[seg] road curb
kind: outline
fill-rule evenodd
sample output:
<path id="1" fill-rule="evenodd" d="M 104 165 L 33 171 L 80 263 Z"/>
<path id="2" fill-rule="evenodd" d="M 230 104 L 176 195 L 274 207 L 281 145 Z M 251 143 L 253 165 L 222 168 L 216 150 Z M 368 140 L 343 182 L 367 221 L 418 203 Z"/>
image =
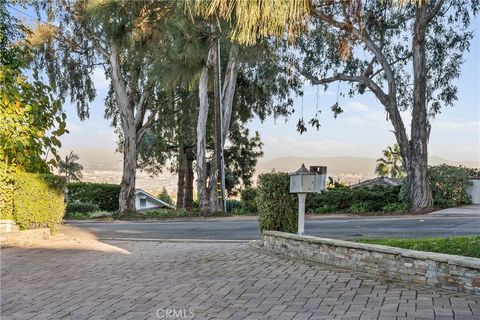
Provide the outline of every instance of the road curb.
<path id="1" fill-rule="evenodd" d="M 95 240 L 104 241 L 121 241 L 144 242 L 154 242 L 177 243 L 244 243 L 248 244 L 253 240 L 232 240 L 210 239 L 162 239 L 140 238 L 99 238 Z"/>

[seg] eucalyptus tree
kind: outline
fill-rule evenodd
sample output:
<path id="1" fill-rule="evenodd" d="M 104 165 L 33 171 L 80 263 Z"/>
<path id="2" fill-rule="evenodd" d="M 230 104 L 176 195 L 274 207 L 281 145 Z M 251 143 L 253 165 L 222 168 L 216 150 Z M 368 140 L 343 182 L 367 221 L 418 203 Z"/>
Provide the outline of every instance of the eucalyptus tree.
<path id="1" fill-rule="evenodd" d="M 107 107 L 106 116 L 112 118 L 112 125 L 117 128 L 121 139 L 120 148 L 123 152 L 123 170 L 119 203 L 121 213 L 135 210 L 134 200 L 135 188 L 135 172 L 137 165 L 137 147 L 146 131 L 161 116 L 161 109 L 157 104 L 165 93 L 159 82 L 161 74 L 156 67 L 162 59 L 162 51 L 165 45 L 162 25 L 171 10 L 171 4 L 167 2 L 143 1 L 51 0 L 46 2 L 45 8 L 50 21 L 49 37 L 38 44 L 40 56 L 36 65 L 43 68 L 52 85 L 63 100 L 68 97 L 77 104 L 78 116 L 83 119 L 89 116 L 88 106 L 95 96 L 95 85 L 92 81 L 92 75 L 95 68 L 102 66 L 110 83 L 110 89 L 106 102 Z M 45 37 L 45 32 L 39 29 L 38 34 Z"/>
<path id="2" fill-rule="evenodd" d="M 368 1 L 312 2 L 311 18 L 308 32 L 299 39 L 297 49 L 301 58 L 298 64 L 298 69 L 312 84 L 327 87 L 330 83 L 341 81 L 350 84 L 348 94 L 352 96 L 357 94 L 372 93 L 385 108 L 386 119 L 390 121 L 408 174 L 411 193 L 412 210 L 417 211 L 432 206 L 432 196 L 427 175 L 428 142 L 431 130 L 432 119 L 439 113 L 442 106 L 451 106 L 457 98 L 457 89 L 453 80 L 459 77 L 463 53 L 468 49 L 474 32 L 470 27 L 472 16 L 477 14 L 479 7 L 479 1 L 457 0 L 448 1 L 436 0 L 432 1 L 405 2 L 402 6 L 386 1 Z M 402 112 L 411 114 L 410 131 L 408 135 Z M 343 111 L 336 103 L 331 109 L 337 113 Z M 318 124 L 318 120 L 312 119 L 312 123 Z"/>

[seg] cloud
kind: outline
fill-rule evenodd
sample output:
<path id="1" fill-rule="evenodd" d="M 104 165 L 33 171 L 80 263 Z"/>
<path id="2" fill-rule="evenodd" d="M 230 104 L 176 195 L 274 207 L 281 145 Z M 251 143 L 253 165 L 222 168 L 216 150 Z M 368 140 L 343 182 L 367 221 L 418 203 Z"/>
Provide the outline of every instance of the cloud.
<path id="1" fill-rule="evenodd" d="M 447 131 L 452 132 L 480 132 L 480 121 L 474 121 L 476 120 L 469 121 L 459 120 L 453 121 L 455 120 L 433 120 L 432 123 L 433 130 Z"/>
<path id="2" fill-rule="evenodd" d="M 342 106 L 342 109 L 346 112 L 364 112 L 371 111 L 368 106 L 358 101 L 351 101 Z"/>
<path id="3" fill-rule="evenodd" d="M 349 153 L 356 151 L 357 149 L 354 145 L 347 142 L 329 138 L 309 139 L 305 138 L 305 136 L 287 136 L 279 140 L 277 137 L 267 137 L 264 141 L 265 145 L 264 149 L 269 156 L 275 156 L 284 155 L 287 153 L 292 156 L 313 156 Z"/>

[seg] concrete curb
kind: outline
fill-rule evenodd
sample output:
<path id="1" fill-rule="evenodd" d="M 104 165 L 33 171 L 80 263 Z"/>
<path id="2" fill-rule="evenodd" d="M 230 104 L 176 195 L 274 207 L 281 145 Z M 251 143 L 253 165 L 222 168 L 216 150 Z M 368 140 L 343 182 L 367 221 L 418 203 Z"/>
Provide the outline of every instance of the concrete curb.
<path id="1" fill-rule="evenodd" d="M 232 240 L 210 239 L 162 239 L 140 238 L 98 238 L 95 240 L 102 241 L 121 241 L 144 242 L 150 242 L 173 243 L 244 243 L 248 244 L 253 240 Z"/>

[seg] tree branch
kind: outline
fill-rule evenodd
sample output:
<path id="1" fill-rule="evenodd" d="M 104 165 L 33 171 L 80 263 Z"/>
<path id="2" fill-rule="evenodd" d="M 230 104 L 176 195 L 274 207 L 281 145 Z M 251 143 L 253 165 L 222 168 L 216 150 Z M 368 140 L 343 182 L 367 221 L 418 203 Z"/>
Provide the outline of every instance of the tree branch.
<path id="1" fill-rule="evenodd" d="M 373 80 L 365 76 L 351 76 L 343 74 L 337 74 L 331 77 L 320 79 L 310 74 L 305 72 L 301 72 L 302 75 L 311 81 L 311 83 L 315 85 L 326 84 L 337 81 L 341 81 L 356 82 L 363 84 L 372 90 L 377 97 L 384 105 L 389 103 L 389 98 L 387 94 L 385 94 L 381 87 L 376 84 Z"/>
<path id="2" fill-rule="evenodd" d="M 140 143 L 142 138 L 146 131 L 155 121 L 155 120 L 157 113 L 155 112 L 151 112 L 147 119 L 147 120 L 137 131 L 137 135 L 136 139 L 137 145 Z"/>
<path id="3" fill-rule="evenodd" d="M 426 17 L 425 18 L 425 25 L 427 24 L 437 15 L 444 3 L 444 0 L 438 0 L 433 8 L 428 12 Z"/>
<path id="4" fill-rule="evenodd" d="M 145 103 L 147 99 L 151 89 L 152 89 L 154 82 L 150 77 L 147 81 L 147 84 L 144 89 L 138 102 L 135 107 L 136 112 L 135 117 L 135 127 L 139 129 L 142 125 L 144 118 L 144 117 L 146 110 L 146 103 Z"/>

